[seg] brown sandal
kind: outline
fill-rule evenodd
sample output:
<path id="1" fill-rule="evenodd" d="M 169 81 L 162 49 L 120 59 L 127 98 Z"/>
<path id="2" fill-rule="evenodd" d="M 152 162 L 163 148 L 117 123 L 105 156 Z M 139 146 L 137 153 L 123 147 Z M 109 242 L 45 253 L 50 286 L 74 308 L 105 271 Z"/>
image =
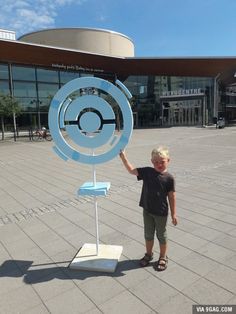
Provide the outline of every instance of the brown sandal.
<path id="1" fill-rule="evenodd" d="M 154 266 L 153 266 L 156 271 L 164 271 L 167 267 L 168 262 L 168 258 L 166 255 L 166 258 L 160 257 L 158 261 L 154 263 Z"/>
<path id="2" fill-rule="evenodd" d="M 145 253 L 144 257 L 141 259 L 139 263 L 141 267 L 145 267 L 149 265 L 150 262 L 153 258 L 153 253 L 151 256 L 146 253 Z"/>

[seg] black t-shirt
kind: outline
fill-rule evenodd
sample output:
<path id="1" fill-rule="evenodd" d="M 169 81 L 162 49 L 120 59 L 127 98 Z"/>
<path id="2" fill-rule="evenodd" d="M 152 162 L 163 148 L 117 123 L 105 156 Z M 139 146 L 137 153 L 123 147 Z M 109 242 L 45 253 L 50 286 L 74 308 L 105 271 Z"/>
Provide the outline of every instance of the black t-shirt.
<path id="1" fill-rule="evenodd" d="M 143 180 L 143 184 L 141 196 L 140 200 L 139 205 L 149 212 L 156 215 L 161 216 L 168 216 L 168 205 L 167 196 L 169 191 L 175 191 L 175 181 L 173 176 L 169 172 L 160 173 L 151 167 L 145 167 L 141 168 L 137 168 L 138 173 L 137 180 Z"/>

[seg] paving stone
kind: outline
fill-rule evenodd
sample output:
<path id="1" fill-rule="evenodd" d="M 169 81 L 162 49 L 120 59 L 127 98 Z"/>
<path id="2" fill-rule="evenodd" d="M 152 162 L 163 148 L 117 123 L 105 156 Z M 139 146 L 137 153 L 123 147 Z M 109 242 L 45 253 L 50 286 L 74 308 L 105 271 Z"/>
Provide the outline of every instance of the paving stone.
<path id="1" fill-rule="evenodd" d="M 24 314 L 46 314 L 50 313 L 49 311 L 44 304 L 41 304 L 35 307 L 30 308 L 24 311 Z"/>
<path id="2" fill-rule="evenodd" d="M 22 221 L 18 224 L 19 228 L 29 236 L 33 237 L 32 236 L 49 230 L 49 227 L 46 225 L 36 217 L 35 217 L 31 219 L 30 223 L 26 220 Z"/>
<path id="3" fill-rule="evenodd" d="M 188 255 L 188 256 L 181 258 L 183 259 L 178 260 L 178 264 L 183 266 L 197 274 L 201 276 L 204 276 L 211 271 L 219 267 L 219 263 L 216 262 L 211 259 L 204 256 L 196 252 L 193 252 Z"/>
<path id="4" fill-rule="evenodd" d="M 66 251 L 73 251 L 74 249 L 70 244 L 62 239 L 57 239 L 55 240 L 49 241 L 41 243 L 40 246 L 44 253 L 49 256 L 55 256 L 60 253 Z"/>
<path id="5" fill-rule="evenodd" d="M 184 294 L 193 299 L 196 303 L 201 304 L 226 304 L 233 296 L 233 294 L 220 287 L 209 281 L 203 278 L 200 278 L 200 279 L 189 286 L 182 291 Z"/>
<path id="6" fill-rule="evenodd" d="M 211 227 L 216 230 L 220 231 L 224 231 L 226 233 L 230 233 L 235 227 L 236 226 L 230 223 L 226 223 L 223 221 L 216 220 L 212 222 L 209 222 L 208 226 Z"/>
<path id="7" fill-rule="evenodd" d="M 11 290 L 10 293 L 7 293 L 1 294 L 0 311 L 0 313 L 23 313 L 28 309 L 36 306 L 41 304 L 41 300 L 35 292 L 30 286 L 23 286 L 16 289 Z"/>
<path id="8" fill-rule="evenodd" d="M 1 243 L 0 241 L 0 264 L 6 260 L 10 259 L 10 256 L 6 249 Z"/>
<path id="9" fill-rule="evenodd" d="M 175 261 L 177 261 L 188 256 L 188 255 L 192 253 L 192 250 L 185 247 L 184 247 L 178 243 L 176 243 L 173 241 L 169 241 L 168 250 L 168 254 L 169 258 Z"/>
<path id="10" fill-rule="evenodd" d="M 43 301 L 46 301 L 52 299 L 52 298 L 74 288 L 75 284 L 66 275 L 60 268 L 56 268 L 56 270 L 47 275 L 40 278 L 36 279 L 32 286 L 38 294 Z M 33 272 L 37 271 L 32 269 L 31 271 Z M 39 272 L 40 270 L 41 269 L 36 270 Z M 36 278 L 35 275 L 34 278 Z"/>
<path id="11" fill-rule="evenodd" d="M 11 291 L 16 289 L 22 286 L 22 278 L 23 274 L 22 273 L 17 267 L 12 269 L 3 269 L 3 266 L 1 266 L 0 269 L 0 283 L 1 281 L 0 290 L 0 300 L 2 294 L 11 293 Z"/>
<path id="12" fill-rule="evenodd" d="M 157 310 L 160 306 L 168 302 L 169 302 L 170 298 L 176 295 L 176 290 L 167 284 L 157 278 L 153 277 L 149 277 L 139 284 L 138 286 L 130 288 L 130 290 L 132 293 L 146 304 L 148 304 L 153 310 Z M 164 291 L 165 293 L 162 292 Z"/>
<path id="13" fill-rule="evenodd" d="M 145 252 L 145 247 L 144 240 L 140 242 L 138 242 L 134 240 L 131 240 L 127 242 L 123 248 L 123 255 L 132 260 L 135 260 L 140 259 L 144 256 Z M 156 245 L 154 242 L 154 249 L 156 252 Z M 155 257 L 155 254 L 154 255 Z"/>
<path id="14" fill-rule="evenodd" d="M 225 215 L 224 211 L 223 210 L 221 211 L 218 209 L 217 210 L 214 208 L 215 209 L 211 208 L 205 208 L 204 210 L 204 214 L 208 216 L 213 218 L 213 222 L 215 218 L 216 219 L 223 219 Z M 218 208 L 218 207 L 218 205 L 215 207 Z"/>
<path id="15" fill-rule="evenodd" d="M 231 230 L 230 233 L 232 236 L 236 237 L 236 228 L 235 228 Z"/>
<path id="16" fill-rule="evenodd" d="M 231 292 L 235 294 L 236 292 L 236 274 L 235 270 L 231 269 L 230 268 L 223 265 L 221 265 L 217 268 L 219 269 L 215 269 L 208 273 L 205 277 L 213 282 L 217 284 Z"/>
<path id="17" fill-rule="evenodd" d="M 97 309 L 93 309 L 86 312 L 86 314 L 102 314 L 102 313 L 99 309 L 95 308 Z"/>
<path id="18" fill-rule="evenodd" d="M 157 308 L 157 312 L 161 314 L 167 314 L 171 313 L 178 314 L 187 314 L 192 312 L 192 305 L 195 304 L 193 301 L 184 295 L 180 293 L 179 293 L 175 295 L 171 297 L 170 297 L 166 303 Z"/>
<path id="19" fill-rule="evenodd" d="M 228 304 L 235 305 L 236 303 L 236 296 L 232 297 L 227 303 Z"/>
<path id="20" fill-rule="evenodd" d="M 182 231 L 190 233 L 194 231 L 199 228 L 199 225 L 198 224 L 184 218 L 185 217 L 180 217 L 179 220 L 179 227 Z"/>
<path id="21" fill-rule="evenodd" d="M 20 240 L 23 242 L 26 240 L 28 240 L 27 237 L 16 224 L 9 224 L 0 228 L 0 239 L 2 243 L 6 246 L 10 245 L 10 244 Z"/>
<path id="22" fill-rule="evenodd" d="M 113 313 L 114 314 L 122 314 L 126 313 L 145 314 L 145 313 L 150 314 L 151 310 L 149 306 L 145 304 L 138 298 L 128 291 L 123 292 L 117 296 L 111 299 L 98 307 L 101 309 L 102 313 L 107 314 Z"/>
<path id="23" fill-rule="evenodd" d="M 191 234 L 187 233 L 185 233 L 182 237 L 175 240 L 177 242 L 185 247 L 189 248 L 193 250 L 196 250 L 201 247 L 207 244 L 208 242 L 209 241 L 200 238 Z"/>
<path id="24" fill-rule="evenodd" d="M 82 244 L 89 243 L 94 243 L 96 242 L 96 238 L 90 234 L 83 230 L 79 230 L 77 233 L 71 234 L 66 236 L 65 238 L 68 243 L 70 243 L 73 248 L 74 252 L 74 255 L 76 255 L 76 252 L 84 245 Z"/>
<path id="25" fill-rule="evenodd" d="M 175 288 L 179 291 L 181 291 L 188 286 L 192 284 L 200 278 L 200 276 L 188 270 L 181 266 L 176 264 L 174 267 L 168 268 L 168 272 L 163 273 L 162 280 L 164 281 L 171 286 Z"/>
<path id="26" fill-rule="evenodd" d="M 219 237 L 215 238 L 213 242 L 228 249 L 236 252 L 236 240 L 234 236 L 227 235 L 223 234 L 222 233 Z"/>
<path id="27" fill-rule="evenodd" d="M 228 249 L 221 246 L 219 246 L 213 243 L 209 243 L 207 244 L 198 250 L 199 253 L 203 255 L 213 259 L 213 260 L 218 261 L 223 263 L 225 259 L 232 257 L 234 254 L 234 252 Z"/>
<path id="28" fill-rule="evenodd" d="M 127 245 L 125 244 L 130 241 L 130 238 L 125 234 L 121 233 L 117 231 L 111 231 L 104 236 L 103 234 L 103 226 L 101 226 L 102 228 L 99 228 L 100 240 L 102 242 L 108 244 L 115 244 L 123 246 Z"/>
<path id="29" fill-rule="evenodd" d="M 46 301 L 45 302 L 46 307 L 48 308 L 50 313 L 54 314 L 77 313 L 83 313 L 87 312 L 96 308 L 95 304 L 83 293 L 77 288 L 75 287 L 63 293 L 62 293 L 51 299 Z"/>
<path id="30" fill-rule="evenodd" d="M 34 244 L 31 240 L 27 240 L 29 241 L 17 241 L 13 243 L 9 244 L 7 248 L 13 259 L 18 260 L 27 260 L 33 261 L 37 260 L 38 263 L 42 262 L 46 262 L 48 261 L 48 257 L 45 253 L 42 248 L 40 248 Z"/>
<path id="31" fill-rule="evenodd" d="M 132 287 L 135 287 L 141 284 L 146 279 L 150 277 L 151 275 L 147 270 L 149 269 L 147 268 L 140 268 L 139 264 L 139 260 L 131 260 L 123 259 L 125 260 L 119 262 L 117 267 L 117 271 L 119 275 L 116 275 L 117 281 L 118 281 L 124 286 L 128 289 Z"/>
<path id="32" fill-rule="evenodd" d="M 168 239 L 170 239 L 174 241 L 178 240 L 180 238 L 185 235 L 185 234 L 186 233 L 177 227 L 172 225 L 173 224 L 169 222 L 168 225 L 168 230 L 167 228 L 168 235 Z"/>
<path id="33" fill-rule="evenodd" d="M 92 301 L 98 305 L 99 305 L 113 298 L 121 293 L 125 290 L 125 287 L 123 286 L 117 281 L 112 277 L 108 276 L 99 276 L 82 283 L 80 286 L 83 291 Z"/>
<path id="34" fill-rule="evenodd" d="M 221 235 L 221 232 L 213 229 L 206 226 L 200 226 L 191 233 L 194 235 L 196 235 L 200 237 L 209 241 L 211 241 L 215 239 L 216 238 Z"/>
<path id="35" fill-rule="evenodd" d="M 236 270 L 236 254 L 235 254 L 231 257 L 226 259 L 224 263 L 225 266 L 227 266 L 232 269 Z"/>

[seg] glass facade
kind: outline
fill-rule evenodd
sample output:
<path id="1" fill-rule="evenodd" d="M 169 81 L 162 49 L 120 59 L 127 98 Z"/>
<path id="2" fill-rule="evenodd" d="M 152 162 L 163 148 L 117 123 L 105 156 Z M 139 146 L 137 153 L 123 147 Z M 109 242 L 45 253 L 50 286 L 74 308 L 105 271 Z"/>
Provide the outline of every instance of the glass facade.
<path id="1" fill-rule="evenodd" d="M 223 98 L 222 105 L 220 108 L 220 114 L 226 118 L 226 122 L 227 121 L 231 123 L 236 123 L 236 85 L 232 85 L 228 87 L 227 87 L 224 94 Z"/>
<path id="2" fill-rule="evenodd" d="M 212 122 L 214 114 L 215 90 L 215 83 L 213 78 L 192 77 L 158 76 L 130 76 L 123 82 L 130 91 L 133 96 L 132 101 L 132 109 L 134 113 L 134 121 L 136 127 L 147 127 L 171 125 L 192 125 L 207 124 Z M 23 128 L 35 128 L 43 126 L 48 127 L 47 118 L 50 101 L 58 90 L 62 86 L 72 79 L 87 75 L 100 77 L 114 81 L 116 74 L 106 73 L 94 73 L 76 72 L 54 69 L 49 69 L 33 66 L 28 66 L 10 65 L 1 63 L 0 66 L 0 92 L 6 94 L 12 94 L 19 102 L 22 108 L 22 113 L 17 119 L 18 126 Z"/>
<path id="3" fill-rule="evenodd" d="M 212 121 L 213 117 L 214 99 L 214 79 L 212 78 L 186 77 L 148 76 L 130 76 L 124 83 L 133 95 L 133 110 L 136 114 L 136 125 L 139 127 L 182 125 L 194 125 L 207 124 Z"/>

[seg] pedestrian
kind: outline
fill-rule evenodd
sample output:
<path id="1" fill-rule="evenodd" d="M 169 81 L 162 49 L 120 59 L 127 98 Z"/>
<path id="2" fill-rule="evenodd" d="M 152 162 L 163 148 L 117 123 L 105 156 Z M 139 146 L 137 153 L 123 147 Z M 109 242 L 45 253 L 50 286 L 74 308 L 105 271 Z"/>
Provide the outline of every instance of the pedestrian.
<path id="1" fill-rule="evenodd" d="M 143 180 L 142 190 L 139 204 L 143 209 L 144 233 L 146 252 L 144 256 L 140 261 L 140 266 L 143 267 L 147 266 L 152 261 L 153 257 L 154 236 L 156 231 L 156 235 L 159 242 L 160 253 L 159 258 L 154 264 L 154 269 L 158 271 L 162 271 L 166 269 L 168 264 L 167 249 L 167 221 L 169 208 L 170 208 L 171 216 L 173 225 L 177 225 L 176 206 L 175 179 L 167 170 L 167 168 L 170 160 L 168 148 L 160 147 L 156 149 L 153 149 L 151 153 L 151 161 L 154 167 L 145 167 L 135 168 L 129 161 L 124 150 L 120 152 L 120 157 L 125 167 L 130 174 L 137 176 L 137 180 Z"/>

